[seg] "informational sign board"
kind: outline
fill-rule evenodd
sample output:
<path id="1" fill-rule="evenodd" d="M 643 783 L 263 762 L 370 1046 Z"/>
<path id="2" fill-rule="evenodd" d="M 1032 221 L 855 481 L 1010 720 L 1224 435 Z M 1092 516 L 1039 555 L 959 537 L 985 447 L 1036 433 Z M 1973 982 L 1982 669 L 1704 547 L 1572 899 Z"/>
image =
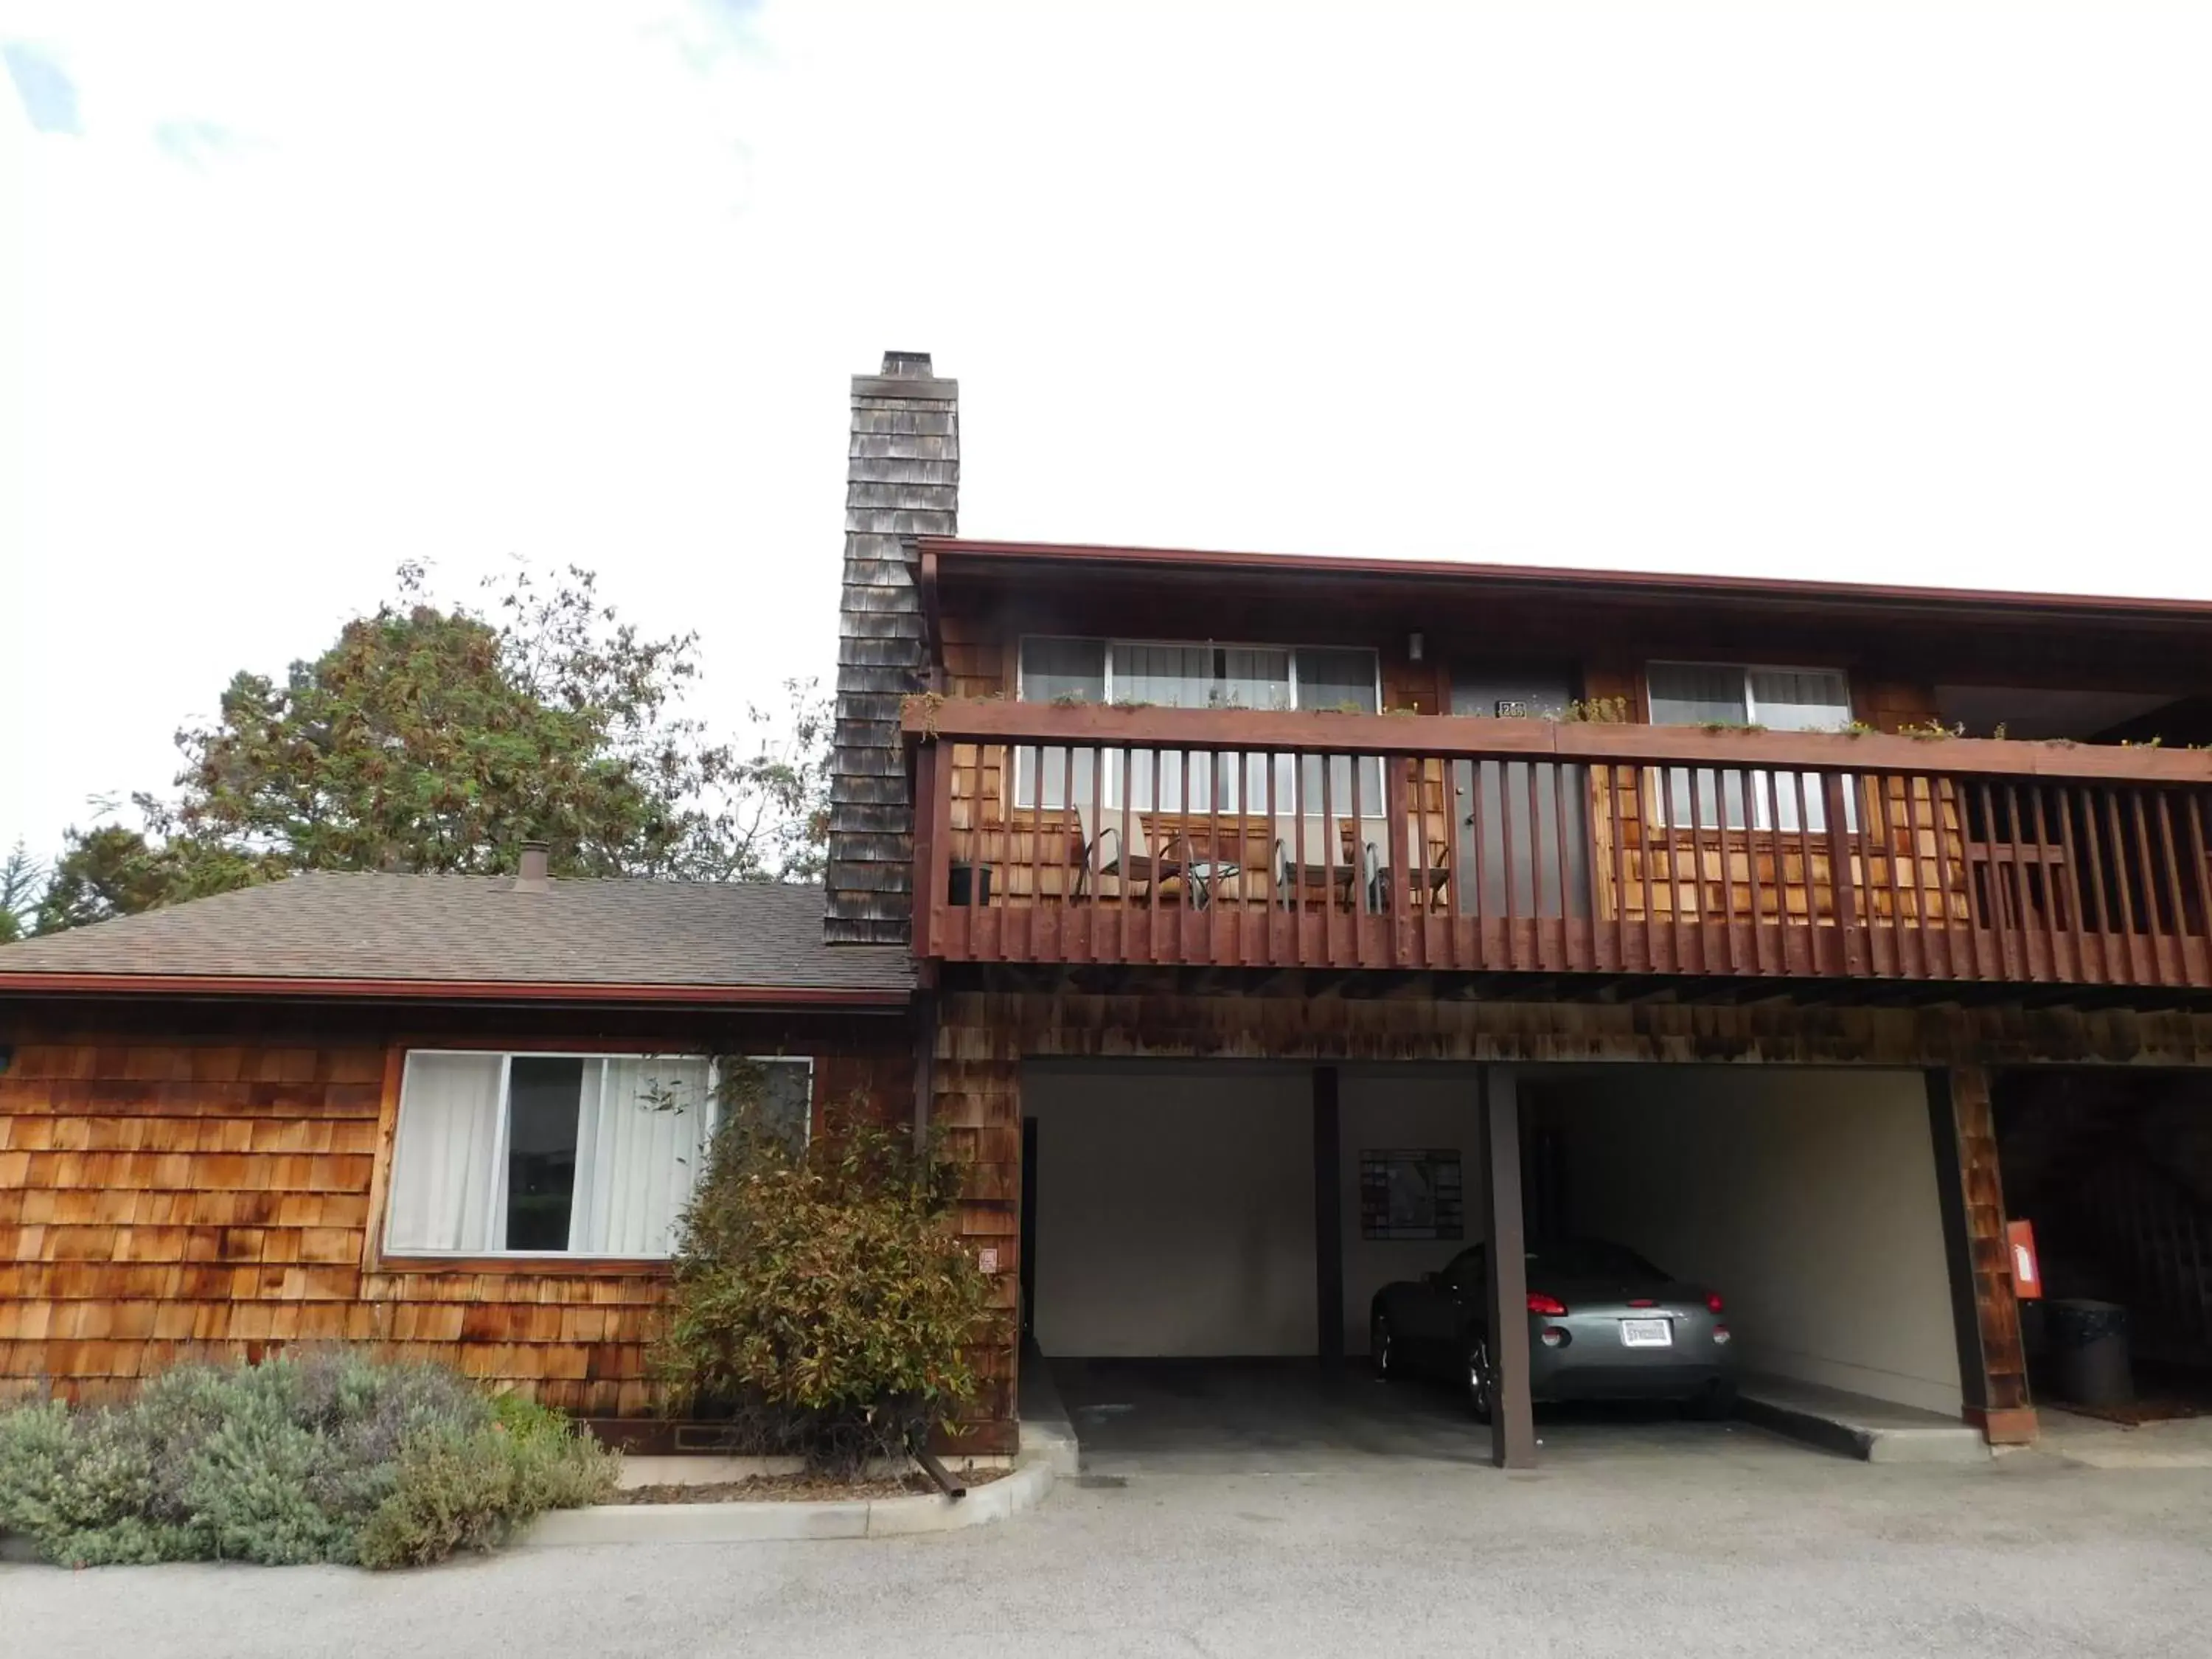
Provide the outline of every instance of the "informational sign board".
<path id="1" fill-rule="evenodd" d="M 1461 1153 L 1453 1149 L 1364 1149 L 1359 1159 L 1362 1237 L 1375 1240 L 1458 1240 L 1463 1237 L 1463 1191 Z"/>

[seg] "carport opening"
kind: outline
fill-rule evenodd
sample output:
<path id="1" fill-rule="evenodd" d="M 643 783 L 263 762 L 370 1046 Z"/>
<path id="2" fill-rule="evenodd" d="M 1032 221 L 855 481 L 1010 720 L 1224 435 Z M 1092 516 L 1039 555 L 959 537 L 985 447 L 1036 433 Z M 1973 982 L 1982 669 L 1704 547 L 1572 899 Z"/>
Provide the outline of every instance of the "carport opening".
<path id="1" fill-rule="evenodd" d="M 1991 1091 L 2007 1215 L 2029 1224 L 2042 1296 L 2021 1302 L 2021 1333 L 2033 1395 L 2039 1402 L 2126 1422 L 2212 1413 L 2212 1076 L 2198 1071 L 2148 1072 L 2109 1068 L 2021 1069 L 1998 1074 Z"/>
<path id="2" fill-rule="evenodd" d="M 1523 1071 L 1524 1169 L 1531 1233 L 1607 1240 L 1636 1251 L 1679 1280 L 1721 1299 L 1736 1371 L 1746 1390 L 1816 1400 L 1829 1393 L 1959 1422 L 1962 1406 L 1958 1343 L 1924 1077 L 1917 1071 L 1637 1066 Z"/>
<path id="3" fill-rule="evenodd" d="M 1367 1302 L 1390 1274 L 1437 1270 L 1480 1234 L 1477 1081 L 1468 1069 L 1337 1070 L 1319 1091 L 1311 1066 L 1146 1063 L 1029 1065 L 1024 1070 L 1024 1320 L 1030 1370 L 1043 1363 L 1085 1443 L 1121 1449 L 1267 1451 L 1322 1446 L 1484 1462 L 1488 1433 L 1446 1393 L 1383 1389 L 1365 1364 Z M 1386 1152 L 1405 1158 L 1363 1168 L 1363 1155 Z"/>
<path id="4" fill-rule="evenodd" d="M 1489 1437 L 1455 1386 L 1378 1390 L 1369 1369 L 1376 1298 L 1388 1285 L 1426 1285 L 1483 1240 L 1486 1226 L 1478 1082 L 1472 1066 L 1345 1066 L 1319 1091 L 1311 1066 L 1146 1063 L 1032 1064 L 1024 1073 L 1023 1328 L 1077 1424 L 1107 1440 L 1139 1436 L 1146 1415 L 1224 1444 L 1291 1443 L 1302 1437 L 1485 1459 Z M 1622 1246 L 1724 1302 L 1732 1374 L 1960 1422 L 1959 1356 L 1924 1078 L 1916 1072 L 1617 1066 L 1517 1068 L 1522 1198 L 1530 1242 L 1591 1239 Z M 1547 1432 L 1652 1415 L 1631 1377 L 1620 1413 L 1566 1404 L 1546 1412 Z M 1667 1335 L 1703 1340 L 1686 1307 Z"/>

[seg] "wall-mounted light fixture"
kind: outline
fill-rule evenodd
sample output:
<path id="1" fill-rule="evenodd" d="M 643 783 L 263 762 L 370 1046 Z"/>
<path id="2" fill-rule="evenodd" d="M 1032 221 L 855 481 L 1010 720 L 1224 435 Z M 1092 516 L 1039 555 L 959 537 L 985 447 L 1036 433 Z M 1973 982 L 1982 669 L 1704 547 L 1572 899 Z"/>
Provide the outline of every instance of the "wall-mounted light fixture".
<path id="1" fill-rule="evenodd" d="M 1425 636 L 1421 632 L 1416 631 L 1409 634 L 1407 643 L 1407 654 L 1409 660 L 1415 662 L 1423 661 L 1425 653 Z"/>

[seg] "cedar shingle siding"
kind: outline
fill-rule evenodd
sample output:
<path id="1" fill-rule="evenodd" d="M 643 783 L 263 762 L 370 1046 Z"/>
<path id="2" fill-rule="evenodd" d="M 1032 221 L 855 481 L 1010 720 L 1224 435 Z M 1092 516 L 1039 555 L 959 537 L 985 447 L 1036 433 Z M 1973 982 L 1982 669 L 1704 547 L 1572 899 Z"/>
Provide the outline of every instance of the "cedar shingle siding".
<path id="1" fill-rule="evenodd" d="M 835 737 L 830 788 L 825 939 L 831 944 L 905 945 L 910 930 L 912 807 L 897 726 L 902 698 L 924 689 L 924 624 L 908 537 L 956 533 L 958 460 L 957 381 L 934 378 L 927 354 L 886 353 L 880 375 L 854 377 Z"/>
<path id="2" fill-rule="evenodd" d="M 600 1416 L 651 1414 L 663 1404 L 647 1358 L 669 1274 L 655 1263 L 571 1264 L 556 1257 L 488 1263 L 368 1259 L 380 1125 L 387 1136 L 396 1053 L 356 1018 L 331 1017 L 330 1028 L 227 1039 L 153 1030 L 30 1034 L 0 1078 L 0 1404 L 49 1393 L 88 1405 L 128 1400 L 140 1380 L 186 1359 L 254 1360 L 300 1344 L 344 1341 L 374 1345 L 390 1358 L 436 1363 L 573 1412 Z M 902 1115 L 913 1073 L 905 1044 L 848 1036 L 790 1045 L 814 1060 L 817 1100 Z M 663 1051 L 697 1050 L 714 1041 L 699 1026 L 665 1033 Z M 783 1050 L 783 1042 L 724 1025 L 732 1042 Z"/>

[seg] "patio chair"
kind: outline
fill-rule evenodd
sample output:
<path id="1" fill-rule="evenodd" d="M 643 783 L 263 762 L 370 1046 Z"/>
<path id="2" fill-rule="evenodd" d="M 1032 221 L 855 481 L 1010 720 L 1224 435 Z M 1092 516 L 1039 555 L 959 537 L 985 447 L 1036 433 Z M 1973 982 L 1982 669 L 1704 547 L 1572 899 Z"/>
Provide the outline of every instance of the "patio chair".
<path id="1" fill-rule="evenodd" d="M 1108 808 L 1108 821 L 1101 825 L 1097 804 L 1079 800 L 1074 808 L 1084 850 L 1076 887 L 1077 897 L 1138 896 L 1132 884 L 1139 884 L 1147 893 L 1153 884 L 1184 879 L 1191 862 L 1188 837 L 1178 832 L 1157 852 L 1152 848 L 1142 814 L 1132 809 L 1126 815 L 1130 846 L 1123 847 L 1124 813 L 1118 808 Z M 1109 878 L 1115 885 L 1109 890 L 1104 884 Z"/>
<path id="2" fill-rule="evenodd" d="M 1409 888 L 1416 908 L 1432 906 L 1445 891 L 1449 879 L 1449 840 L 1433 836 L 1428 838 L 1425 871 L 1417 851 L 1423 827 L 1419 815 L 1408 815 L 1403 844 Z M 1378 912 L 1389 909 L 1392 901 L 1395 839 L 1388 832 L 1387 822 L 1380 817 L 1360 821 L 1361 872 L 1370 908 Z M 1426 891 L 1419 890 L 1425 876 Z"/>
<path id="3" fill-rule="evenodd" d="M 1326 893 L 1334 901 L 1349 906 L 1356 877 L 1373 907 L 1379 893 L 1378 877 L 1387 862 L 1377 849 L 1389 840 L 1382 817 L 1334 817 L 1334 844 L 1330 842 L 1332 820 L 1316 815 L 1276 819 L 1273 860 L 1278 902 L 1288 908 L 1300 902 L 1304 895 Z"/>

